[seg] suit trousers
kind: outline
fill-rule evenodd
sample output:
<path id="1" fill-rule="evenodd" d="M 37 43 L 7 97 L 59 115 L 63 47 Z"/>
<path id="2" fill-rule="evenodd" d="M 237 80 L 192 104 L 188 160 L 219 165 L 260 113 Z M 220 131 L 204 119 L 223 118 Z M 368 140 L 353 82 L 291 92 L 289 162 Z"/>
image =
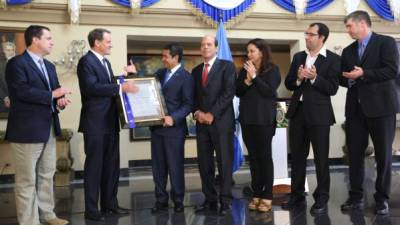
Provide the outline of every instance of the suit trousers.
<path id="1" fill-rule="evenodd" d="M 13 151 L 15 170 L 15 193 L 17 214 L 17 218 L 20 225 L 26 225 L 39 224 L 39 214 L 41 220 L 45 220 L 45 221 L 56 218 L 54 211 L 53 179 L 56 168 L 56 139 L 54 135 L 54 130 L 52 125 L 51 127 L 49 139 L 46 143 L 11 143 L 11 147 Z"/>
<path id="2" fill-rule="evenodd" d="M 251 185 L 254 192 L 253 197 L 257 198 L 268 199 L 272 199 L 272 193 L 274 174 L 274 169 L 272 157 L 272 140 L 275 131 L 275 127 L 271 125 L 270 126 L 264 125 L 252 125 L 242 124 L 243 140 L 247 148 L 248 152 L 250 166 L 251 178 Z"/>
<path id="3" fill-rule="evenodd" d="M 217 202 L 218 200 L 222 203 L 227 204 L 231 204 L 232 194 L 232 170 L 234 146 L 234 135 L 233 130 L 229 130 L 221 132 L 217 131 L 217 126 L 214 124 L 210 125 L 198 124 L 196 125 L 197 145 L 197 152 L 200 175 L 202 183 L 202 190 L 205 196 L 207 202 Z M 215 176 L 215 172 L 214 149 L 218 158 L 217 162 L 221 164 L 221 170 L 219 188 L 219 199 L 218 196 L 217 191 L 214 185 Z"/>
<path id="4" fill-rule="evenodd" d="M 100 195 L 100 206 L 102 210 L 111 209 L 118 207 L 117 195 L 120 170 L 119 136 L 119 133 L 111 133 L 109 134 L 84 134 L 84 148 L 86 156 L 84 167 L 84 182 L 85 204 L 85 211 L 90 213 L 94 212 L 98 212 L 98 200 Z"/>
<path id="5" fill-rule="evenodd" d="M 300 198 L 304 195 L 305 187 L 304 189 L 306 174 L 306 168 L 307 158 L 309 154 L 310 144 L 311 143 L 313 149 L 317 180 L 317 186 L 313 194 L 315 201 L 323 204 L 328 202 L 329 198 L 330 184 L 330 177 L 328 157 L 329 157 L 329 143 L 330 125 L 313 125 L 306 122 L 304 115 L 303 104 L 299 103 L 297 110 L 293 117 L 291 118 L 289 126 L 289 143 L 291 154 L 291 183 L 292 191 L 291 198 Z"/>
<path id="6" fill-rule="evenodd" d="M 152 131 L 151 138 L 151 152 L 152 164 L 153 180 L 155 184 L 155 193 L 157 201 L 161 203 L 168 203 L 169 196 L 166 190 L 168 175 L 169 175 L 171 186 L 171 198 L 175 204 L 183 202 L 185 188 L 184 175 L 184 151 L 185 135 L 177 136 L 165 136 L 156 134 Z"/>
<path id="7" fill-rule="evenodd" d="M 356 200 L 361 200 L 363 197 L 364 163 L 365 151 L 368 145 L 368 139 L 370 134 L 374 146 L 377 171 L 377 176 L 375 184 L 376 191 L 374 195 L 376 201 L 379 202 L 384 201 L 389 199 L 391 180 L 392 150 L 392 145 L 394 140 L 396 123 L 396 115 L 392 115 L 374 118 L 367 118 L 362 111 L 360 104 L 357 104 L 356 116 L 350 118 L 346 118 L 346 144 L 348 148 L 350 163 L 349 168 L 350 190 L 349 194 L 351 199 Z"/>

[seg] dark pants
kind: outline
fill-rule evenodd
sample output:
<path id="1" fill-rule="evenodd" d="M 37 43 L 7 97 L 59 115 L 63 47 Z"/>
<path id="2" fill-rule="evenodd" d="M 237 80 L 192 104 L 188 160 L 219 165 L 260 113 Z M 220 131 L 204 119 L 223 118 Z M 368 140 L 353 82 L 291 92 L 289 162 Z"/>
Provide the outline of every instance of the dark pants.
<path id="1" fill-rule="evenodd" d="M 183 201 L 185 189 L 184 174 L 184 150 L 185 136 L 181 136 L 173 137 L 159 135 L 152 132 L 151 137 L 151 150 L 152 164 L 153 178 L 155 186 L 155 193 L 157 201 L 161 203 L 168 203 L 169 196 L 166 190 L 168 175 L 169 175 L 171 186 L 171 198 L 175 203 L 182 203 Z"/>
<path id="2" fill-rule="evenodd" d="M 85 212 L 94 212 L 98 211 L 98 200 L 100 195 L 100 205 L 101 209 L 109 209 L 116 208 L 118 205 L 117 195 L 120 170 L 119 138 L 119 133 L 114 133 L 110 134 L 99 134 L 101 135 L 84 134 L 84 148 L 86 156 L 84 167 L 84 182 L 85 204 Z"/>
<path id="3" fill-rule="evenodd" d="M 251 184 L 254 193 L 253 197 L 265 199 L 272 199 L 272 193 L 274 174 L 274 170 L 272 156 L 272 140 L 275 130 L 274 126 L 251 125 L 241 124 L 242 130 L 243 140 L 247 148 L 248 152 L 250 166 L 251 178 L 252 179 Z"/>
<path id="4" fill-rule="evenodd" d="M 363 199 L 363 188 L 362 188 L 364 177 L 364 159 L 366 147 L 368 146 L 368 138 L 370 134 L 374 146 L 377 171 L 377 177 L 375 185 L 376 191 L 374 197 L 377 202 L 388 200 L 390 191 L 391 179 L 392 149 L 392 145 L 394 140 L 396 121 L 396 115 L 392 115 L 383 117 L 371 118 L 367 118 L 362 111 L 361 106 L 358 104 L 356 117 L 346 118 L 346 142 L 349 152 L 350 165 L 349 167 L 350 189 L 350 198 L 356 201 Z"/>
<path id="5" fill-rule="evenodd" d="M 289 126 L 289 141 L 292 161 L 291 168 L 291 186 L 292 192 L 291 197 L 294 198 L 302 197 L 304 195 L 305 187 L 304 189 L 306 174 L 306 166 L 307 158 L 309 154 L 310 144 L 311 143 L 313 149 L 317 180 L 317 186 L 313 194 L 315 201 L 321 203 L 325 203 L 329 200 L 330 180 L 329 164 L 328 160 L 329 154 L 329 141 L 330 125 L 313 125 L 307 124 L 304 116 L 303 105 L 299 104 L 295 115 L 291 118 Z"/>
<path id="6" fill-rule="evenodd" d="M 221 164 L 221 170 L 219 187 L 220 194 L 219 199 L 221 203 L 230 204 L 232 197 L 231 189 L 232 185 L 232 167 L 233 161 L 234 141 L 233 136 L 234 138 L 233 130 L 230 131 L 218 132 L 216 125 L 207 125 L 199 124 L 196 126 L 197 130 L 197 152 L 200 175 L 202 183 L 202 190 L 205 196 L 207 202 L 218 202 L 218 196 L 217 191 L 214 185 L 215 173 L 214 149 L 218 158 L 217 162 Z"/>

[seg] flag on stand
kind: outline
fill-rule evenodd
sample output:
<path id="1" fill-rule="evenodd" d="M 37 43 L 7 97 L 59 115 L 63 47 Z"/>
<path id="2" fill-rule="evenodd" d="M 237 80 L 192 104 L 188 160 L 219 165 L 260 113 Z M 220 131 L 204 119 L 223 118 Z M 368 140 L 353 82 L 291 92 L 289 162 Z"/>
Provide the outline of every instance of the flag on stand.
<path id="1" fill-rule="evenodd" d="M 238 120 L 239 112 L 239 99 L 235 96 L 233 100 L 234 111 L 235 119 L 235 123 L 234 146 L 234 158 L 232 171 L 234 172 L 238 170 L 242 164 L 244 160 L 243 151 L 243 142 L 241 132 L 241 128 Z M 218 49 L 217 58 L 226 60 L 234 62 L 232 56 L 226 35 L 224 24 L 221 19 L 219 24 L 216 37 L 218 42 Z"/>

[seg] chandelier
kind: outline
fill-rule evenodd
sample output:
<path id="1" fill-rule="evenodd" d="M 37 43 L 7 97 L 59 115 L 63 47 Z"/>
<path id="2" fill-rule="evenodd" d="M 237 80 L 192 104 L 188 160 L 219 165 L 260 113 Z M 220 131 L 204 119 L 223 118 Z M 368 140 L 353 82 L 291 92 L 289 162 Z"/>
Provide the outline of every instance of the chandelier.
<path id="1" fill-rule="evenodd" d="M 62 54 L 62 56 L 53 61 L 57 68 L 59 74 L 64 75 L 75 73 L 79 59 L 85 54 L 86 54 L 88 50 L 86 48 L 86 42 L 83 40 L 74 40 L 70 42 L 70 43 L 67 47 L 66 52 Z"/>

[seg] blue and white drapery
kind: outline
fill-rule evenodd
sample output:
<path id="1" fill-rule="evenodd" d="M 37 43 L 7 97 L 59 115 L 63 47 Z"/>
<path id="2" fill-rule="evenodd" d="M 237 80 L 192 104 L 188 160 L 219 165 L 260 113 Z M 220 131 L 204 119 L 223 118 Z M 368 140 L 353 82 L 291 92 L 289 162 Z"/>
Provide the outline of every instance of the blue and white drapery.
<path id="1" fill-rule="evenodd" d="M 317 11 L 320 10 L 328 5 L 334 1 L 335 0 L 273 0 L 273 2 L 285 9 L 291 12 L 299 14 L 306 13 L 304 14 L 309 14 Z M 303 10 L 295 9 L 299 7 L 304 7 Z"/>
<path id="2" fill-rule="evenodd" d="M 140 8 L 143 8 L 148 7 L 160 1 L 161 0 L 141 0 L 140 3 Z M 115 3 L 125 7 L 131 8 L 132 6 L 131 4 L 132 0 L 111 0 Z"/>
<path id="3" fill-rule="evenodd" d="M 229 27 L 230 26 L 244 18 L 246 16 L 246 12 L 248 12 L 254 4 L 256 0 L 186 0 L 192 8 L 193 13 L 198 16 L 204 21 L 209 24 L 215 27 L 217 26 L 220 20 Z"/>
<path id="4" fill-rule="evenodd" d="M 397 0 L 366 0 L 367 3 L 372 10 L 381 17 L 386 20 L 391 21 L 398 21 L 400 16 L 400 2 Z"/>

